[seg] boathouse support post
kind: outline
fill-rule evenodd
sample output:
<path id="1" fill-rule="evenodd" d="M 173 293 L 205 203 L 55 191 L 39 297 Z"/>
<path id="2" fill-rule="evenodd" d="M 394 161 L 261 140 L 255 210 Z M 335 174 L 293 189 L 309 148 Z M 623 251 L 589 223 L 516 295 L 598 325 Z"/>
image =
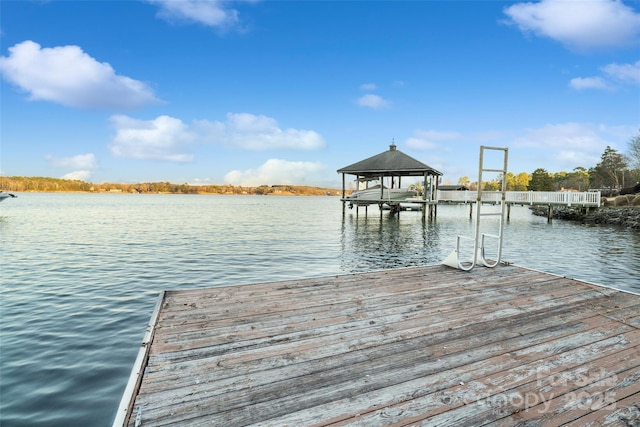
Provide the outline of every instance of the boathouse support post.
<path id="1" fill-rule="evenodd" d="M 434 218 L 438 217 L 437 216 L 437 212 L 438 206 L 437 201 L 437 197 L 439 185 L 439 180 L 440 180 L 438 176 L 433 176 L 431 180 L 435 180 L 435 185 L 433 193 L 433 198 L 436 202 L 434 205 Z"/>
<path id="2" fill-rule="evenodd" d="M 345 179 L 345 175 L 346 174 L 342 173 L 342 212 L 343 216 L 345 215 L 346 211 L 346 201 L 344 200 L 346 196 L 346 190 L 345 186 L 346 182 Z"/>
<path id="3" fill-rule="evenodd" d="M 547 217 L 548 223 L 552 223 L 553 213 L 553 207 L 554 206 L 550 205 L 548 207 L 548 213 Z"/>
<path id="4" fill-rule="evenodd" d="M 427 172 L 425 170 L 423 177 L 423 183 L 422 198 L 424 203 L 422 205 L 422 218 L 423 222 L 426 219 L 427 205 L 428 202 L 431 202 L 430 198 L 427 192 L 427 190 L 429 183 L 429 176 Z"/>
<path id="5" fill-rule="evenodd" d="M 506 220 L 509 221 L 510 221 L 511 204 L 507 204 L 507 216 Z"/>
<path id="6" fill-rule="evenodd" d="M 433 176 L 432 176 L 430 180 L 429 192 L 430 206 L 430 220 L 434 220 L 437 215 L 437 188 L 438 178 Z"/>
<path id="7" fill-rule="evenodd" d="M 432 204 L 434 200 L 433 201 L 432 184 L 432 177 L 426 177 L 425 175 L 425 186 L 424 188 L 426 204 L 425 205 L 425 213 L 426 213 L 428 209 L 428 219 L 431 220 L 432 218 Z"/>

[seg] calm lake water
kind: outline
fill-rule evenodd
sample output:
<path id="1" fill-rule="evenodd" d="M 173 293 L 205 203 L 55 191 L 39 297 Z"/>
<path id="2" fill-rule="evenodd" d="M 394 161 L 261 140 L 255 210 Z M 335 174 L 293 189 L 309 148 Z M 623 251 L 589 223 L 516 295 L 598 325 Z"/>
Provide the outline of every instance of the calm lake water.
<path id="1" fill-rule="evenodd" d="M 349 210 L 343 218 L 340 201 L 334 197 L 298 197 L 84 194 L 25 194 L 0 204 L 1 273 L 0 336 L 0 424 L 4 426 L 107 426 L 111 425 L 157 297 L 160 290 L 241 284 L 440 263 L 454 249 L 457 234 L 472 236 L 473 227 L 467 206 L 440 206 L 436 220 L 423 222 L 419 212 L 403 212 L 397 217 L 370 207 L 369 212 Z M 519 265 L 640 293 L 640 233 L 618 228 L 571 223 L 532 216 L 526 207 L 513 208 L 510 222 L 506 224 L 503 259 Z"/>

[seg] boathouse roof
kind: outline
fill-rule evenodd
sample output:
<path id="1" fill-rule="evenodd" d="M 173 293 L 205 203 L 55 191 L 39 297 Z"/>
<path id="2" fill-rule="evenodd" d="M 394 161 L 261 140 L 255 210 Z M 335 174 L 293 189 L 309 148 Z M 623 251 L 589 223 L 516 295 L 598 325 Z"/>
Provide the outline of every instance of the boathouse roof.
<path id="1" fill-rule="evenodd" d="M 419 161 L 396 149 L 395 144 L 391 143 L 389 150 L 342 168 L 337 171 L 339 173 L 356 175 L 366 177 L 393 176 L 421 176 L 428 175 L 441 176 L 443 174 L 437 170 Z"/>

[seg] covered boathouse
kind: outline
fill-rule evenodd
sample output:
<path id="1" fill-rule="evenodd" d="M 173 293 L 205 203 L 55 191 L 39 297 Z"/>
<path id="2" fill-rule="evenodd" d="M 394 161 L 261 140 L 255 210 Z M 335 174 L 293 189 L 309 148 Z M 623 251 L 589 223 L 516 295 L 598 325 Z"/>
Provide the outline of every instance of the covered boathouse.
<path id="1" fill-rule="evenodd" d="M 438 188 L 438 177 L 444 174 L 398 150 L 392 141 L 389 150 L 342 168 L 336 171 L 342 174 L 342 190 L 343 214 L 348 201 L 346 193 L 346 175 L 355 175 L 358 188 L 361 182 L 365 182 L 366 188 L 369 188 L 369 182 L 378 179 L 382 190 L 385 177 L 390 180 L 389 188 L 402 188 L 401 177 L 423 177 L 423 193 L 421 199 L 423 206 L 423 217 L 426 212 L 426 205 L 430 210 L 430 216 L 434 215 L 437 201 L 436 196 Z M 392 210 L 398 209 L 398 205 L 389 203 L 384 197 L 381 191 L 380 199 L 372 202 L 379 205 L 389 204 Z"/>

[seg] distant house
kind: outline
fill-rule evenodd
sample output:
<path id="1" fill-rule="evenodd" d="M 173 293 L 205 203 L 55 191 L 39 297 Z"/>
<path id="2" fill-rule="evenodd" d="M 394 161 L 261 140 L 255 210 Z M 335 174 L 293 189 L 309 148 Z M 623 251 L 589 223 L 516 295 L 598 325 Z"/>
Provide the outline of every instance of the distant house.
<path id="1" fill-rule="evenodd" d="M 465 186 L 461 185 L 440 185 L 439 184 L 438 189 L 444 191 L 466 191 L 470 189 Z"/>

